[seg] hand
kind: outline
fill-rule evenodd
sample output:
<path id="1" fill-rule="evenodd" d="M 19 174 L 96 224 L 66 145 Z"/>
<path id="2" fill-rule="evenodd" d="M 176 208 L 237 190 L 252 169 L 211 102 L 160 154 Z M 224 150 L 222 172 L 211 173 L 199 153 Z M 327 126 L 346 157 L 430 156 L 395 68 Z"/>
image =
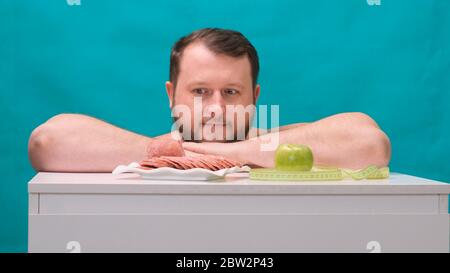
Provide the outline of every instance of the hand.
<path id="1" fill-rule="evenodd" d="M 153 138 L 155 139 L 151 139 L 147 147 L 147 154 L 148 158 L 154 157 L 157 156 L 184 156 L 185 154 L 181 141 L 177 141 L 169 138 L 158 138 L 160 139 Z"/>
<path id="2" fill-rule="evenodd" d="M 225 143 L 209 142 L 196 143 L 194 142 L 183 142 L 182 145 L 184 149 L 188 152 L 197 154 L 201 154 L 216 155 L 235 160 L 245 164 L 249 163 L 245 155 L 249 149 L 249 145 L 245 145 L 244 142 Z"/>

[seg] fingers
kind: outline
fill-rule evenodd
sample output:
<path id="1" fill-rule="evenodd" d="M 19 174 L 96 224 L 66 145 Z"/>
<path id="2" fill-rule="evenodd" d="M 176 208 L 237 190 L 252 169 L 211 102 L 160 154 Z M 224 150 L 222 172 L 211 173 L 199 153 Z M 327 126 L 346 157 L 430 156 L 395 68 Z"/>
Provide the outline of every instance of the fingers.
<path id="1" fill-rule="evenodd" d="M 183 156 L 185 155 L 184 150 L 180 141 L 177 141 L 169 139 L 152 139 L 149 144 L 147 149 L 147 153 L 149 158 L 157 156 Z"/>

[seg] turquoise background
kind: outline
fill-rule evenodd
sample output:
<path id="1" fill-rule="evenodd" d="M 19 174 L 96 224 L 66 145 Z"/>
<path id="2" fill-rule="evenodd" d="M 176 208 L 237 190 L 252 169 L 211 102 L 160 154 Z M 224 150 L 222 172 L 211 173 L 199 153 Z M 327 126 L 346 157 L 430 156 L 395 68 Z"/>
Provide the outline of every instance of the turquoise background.
<path id="1" fill-rule="evenodd" d="M 27 141 L 32 129 L 57 113 L 72 112 L 92 115 L 133 131 L 152 136 L 165 133 L 170 129 L 170 115 L 163 82 L 168 79 L 169 52 L 172 44 L 181 36 L 199 28 L 218 27 L 235 29 L 244 33 L 258 49 L 261 61 L 260 82 L 262 86 L 260 104 L 280 104 L 281 124 L 315 120 L 338 112 L 361 111 L 374 117 L 391 138 L 393 150 L 391 166 L 394 171 L 450 182 L 449 154 L 450 112 L 444 108 L 449 106 L 450 74 L 450 0 L 381 0 L 381 6 L 369 6 L 365 0 L 252 1 L 238 0 L 214 1 L 167 1 L 81 0 L 81 6 L 68 6 L 65 0 L 38 1 L 0 0 L 0 132 L 0 252 L 27 252 L 27 183 L 35 174 L 27 159 Z"/>

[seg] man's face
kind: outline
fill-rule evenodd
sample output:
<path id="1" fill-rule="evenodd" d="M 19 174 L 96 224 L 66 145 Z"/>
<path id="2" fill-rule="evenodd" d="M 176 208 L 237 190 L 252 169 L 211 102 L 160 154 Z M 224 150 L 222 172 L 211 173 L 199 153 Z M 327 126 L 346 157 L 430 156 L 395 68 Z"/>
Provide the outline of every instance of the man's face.
<path id="1" fill-rule="evenodd" d="M 217 141 L 222 142 L 241 140 L 239 136 L 247 136 L 254 113 L 252 109 L 259 95 L 259 85 L 253 90 L 251 66 L 247 56 L 237 58 L 215 53 L 210 50 L 200 41 L 187 46 L 183 52 L 180 63 L 180 68 L 176 87 L 170 82 L 166 82 L 166 89 L 169 97 L 171 110 L 175 109 L 180 106 L 190 110 L 190 115 L 184 117 L 190 119 L 191 131 L 190 136 L 186 136 L 187 132 L 183 127 L 183 137 L 187 140 Z M 247 107 L 247 114 L 230 111 L 231 107 L 239 106 L 234 111 Z M 183 126 L 187 126 L 185 121 Z"/>

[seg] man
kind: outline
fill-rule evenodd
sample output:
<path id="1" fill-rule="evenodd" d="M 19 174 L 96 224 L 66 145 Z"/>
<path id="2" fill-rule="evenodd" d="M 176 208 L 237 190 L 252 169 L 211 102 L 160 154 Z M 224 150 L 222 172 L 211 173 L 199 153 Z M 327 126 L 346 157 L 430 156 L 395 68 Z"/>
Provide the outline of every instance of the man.
<path id="1" fill-rule="evenodd" d="M 237 123 L 235 114 L 225 120 L 227 113 L 227 106 L 239 106 L 246 107 L 255 105 L 260 93 L 260 87 L 257 83 L 259 64 L 256 50 L 240 32 L 220 29 L 201 29 L 182 38 L 172 48 L 170 63 L 170 79 L 165 85 L 171 108 L 173 113 L 181 107 L 191 111 L 194 115 L 177 115 L 175 120 L 184 119 L 184 123 L 177 127 L 184 141 L 177 141 L 176 134 L 170 133 L 152 138 L 136 134 L 91 117 L 75 114 L 60 114 L 50 119 L 32 132 L 29 142 L 29 156 L 33 166 L 38 171 L 109 172 L 117 165 L 141 160 L 147 157 L 163 155 L 191 155 L 212 154 L 224 156 L 254 166 L 273 167 L 274 149 L 261 149 L 264 139 L 276 139 L 280 143 L 293 143 L 307 145 L 313 150 L 315 165 L 359 169 L 369 165 L 386 166 L 389 162 L 391 153 L 389 139 L 372 118 L 362 113 L 341 113 L 310 123 L 299 123 L 283 126 L 274 131 L 266 132 L 251 127 L 252 113 Z M 212 114 L 195 119 L 195 102 L 202 104 L 202 114 L 208 109 L 222 110 Z M 206 139 L 201 137 L 204 132 L 213 132 L 215 137 Z M 245 139 L 238 139 L 239 132 L 244 132 Z"/>

